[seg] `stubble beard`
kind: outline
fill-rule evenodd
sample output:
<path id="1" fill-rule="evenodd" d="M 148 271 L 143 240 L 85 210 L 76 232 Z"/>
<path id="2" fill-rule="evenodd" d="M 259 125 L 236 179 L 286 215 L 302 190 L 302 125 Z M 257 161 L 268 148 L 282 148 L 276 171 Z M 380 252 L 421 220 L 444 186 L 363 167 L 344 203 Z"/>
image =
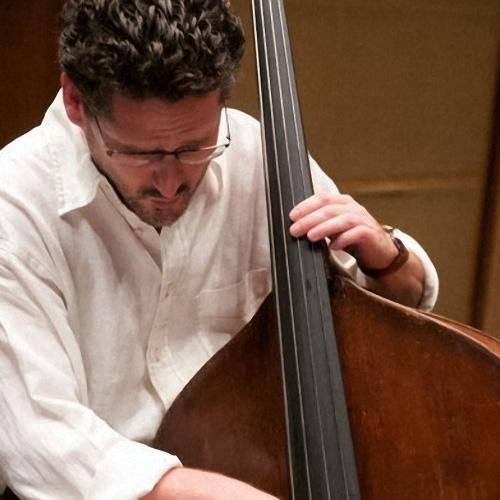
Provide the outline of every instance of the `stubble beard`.
<path id="1" fill-rule="evenodd" d="M 171 206 L 164 208 L 156 207 L 151 201 L 151 196 L 140 196 L 128 198 L 124 198 L 123 200 L 127 207 L 132 211 L 144 222 L 158 229 L 164 226 L 169 226 L 176 222 L 187 209 L 191 196 L 187 191 L 178 195 L 176 201 Z"/>
<path id="2" fill-rule="evenodd" d="M 200 184 L 205 176 L 208 163 L 205 167 L 205 172 L 198 179 L 196 185 L 190 185 L 187 183 L 181 184 L 177 190 L 176 198 L 171 202 L 167 202 L 158 190 L 152 186 L 143 187 L 133 191 L 118 179 L 113 177 L 101 167 L 98 163 L 93 161 L 97 168 L 108 180 L 112 186 L 115 192 L 125 206 L 139 217 L 144 222 L 154 227 L 159 231 L 164 226 L 170 226 L 180 218 L 187 209 L 189 204 Z M 154 199 L 157 202 L 155 207 Z"/>
<path id="3" fill-rule="evenodd" d="M 144 222 L 158 229 L 164 226 L 170 226 L 180 218 L 186 210 L 195 190 L 186 185 L 182 185 L 179 189 L 177 194 L 174 200 L 170 202 L 165 201 L 161 194 L 153 188 L 148 188 L 140 189 L 135 195 L 125 190 L 120 190 L 120 196 L 124 204 L 140 218 Z"/>

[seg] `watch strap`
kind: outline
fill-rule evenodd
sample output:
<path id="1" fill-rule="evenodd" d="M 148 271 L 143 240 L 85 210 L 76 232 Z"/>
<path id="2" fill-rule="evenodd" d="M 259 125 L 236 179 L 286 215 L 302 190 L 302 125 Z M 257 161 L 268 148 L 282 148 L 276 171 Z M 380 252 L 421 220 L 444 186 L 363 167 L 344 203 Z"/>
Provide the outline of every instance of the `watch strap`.
<path id="1" fill-rule="evenodd" d="M 394 235 L 395 227 L 383 225 L 383 229 L 388 233 L 397 249 L 399 253 L 387 267 L 380 269 L 366 268 L 360 267 L 363 273 L 371 278 L 378 279 L 395 272 L 401 268 L 408 260 L 409 256 L 409 251 L 401 240 Z"/>

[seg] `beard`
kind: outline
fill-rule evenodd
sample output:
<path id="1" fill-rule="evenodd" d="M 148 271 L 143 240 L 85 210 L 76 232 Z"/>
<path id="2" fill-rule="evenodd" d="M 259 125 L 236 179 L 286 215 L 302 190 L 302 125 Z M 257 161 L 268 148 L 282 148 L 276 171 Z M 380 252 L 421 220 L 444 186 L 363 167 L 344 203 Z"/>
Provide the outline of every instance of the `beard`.
<path id="1" fill-rule="evenodd" d="M 205 176 L 209 163 L 200 166 L 200 170 L 191 182 L 184 182 L 179 185 L 173 197 L 165 198 L 157 188 L 151 184 L 133 188 L 117 175 L 112 175 L 112 169 L 108 170 L 93 158 L 94 164 L 101 174 L 105 176 L 124 205 L 133 212 L 144 222 L 154 227 L 159 231 L 162 227 L 171 225 L 179 219 L 187 209 L 189 204 L 202 180 Z"/>
<path id="2" fill-rule="evenodd" d="M 143 221 L 159 230 L 164 226 L 168 226 L 174 223 L 186 210 L 192 198 L 204 175 L 201 176 L 196 185 L 192 186 L 185 182 L 179 186 L 173 198 L 167 199 L 153 186 L 146 186 L 133 190 L 118 179 L 113 177 L 96 162 L 94 162 L 97 168 L 107 179 L 123 204 Z"/>
<path id="3" fill-rule="evenodd" d="M 191 189 L 188 185 L 184 184 L 179 187 L 174 198 L 170 200 L 166 200 L 155 188 L 145 188 L 141 190 L 135 195 L 121 191 L 120 196 L 124 204 L 140 218 L 144 222 L 158 229 L 164 226 L 168 226 L 174 223 L 186 210 L 197 187 Z"/>

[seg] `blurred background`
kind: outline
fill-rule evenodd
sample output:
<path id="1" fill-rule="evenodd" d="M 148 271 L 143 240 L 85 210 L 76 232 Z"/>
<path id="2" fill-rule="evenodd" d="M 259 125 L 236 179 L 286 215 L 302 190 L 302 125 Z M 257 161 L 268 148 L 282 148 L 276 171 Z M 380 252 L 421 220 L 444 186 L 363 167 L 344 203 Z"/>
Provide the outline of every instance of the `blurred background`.
<path id="1" fill-rule="evenodd" d="M 287 14 L 307 144 L 313 156 L 344 192 L 350 193 L 363 204 L 382 222 L 396 226 L 418 238 L 435 263 L 442 283 L 436 313 L 476 326 L 500 338 L 500 105 L 499 90 L 500 2 L 493 0 L 284 0 Z M 0 0 L 0 57 L 2 68 L 0 83 L 0 147 L 39 123 L 58 88 L 58 69 L 56 60 L 57 18 L 63 0 Z M 249 44 L 231 105 L 259 117 L 252 33 L 250 0 L 232 0 L 233 8 L 242 18 Z"/>

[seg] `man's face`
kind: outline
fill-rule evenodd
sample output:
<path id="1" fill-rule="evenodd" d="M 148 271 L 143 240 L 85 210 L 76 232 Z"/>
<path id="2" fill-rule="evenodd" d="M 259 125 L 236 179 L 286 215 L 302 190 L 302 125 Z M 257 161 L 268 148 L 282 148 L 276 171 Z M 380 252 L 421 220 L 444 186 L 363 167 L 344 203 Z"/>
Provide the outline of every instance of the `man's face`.
<path id="1" fill-rule="evenodd" d="M 109 180 L 125 204 L 145 222 L 157 228 L 172 224 L 184 213 L 207 169 L 209 161 L 195 164 L 184 164 L 174 155 L 148 154 L 143 157 L 142 153 L 177 152 L 214 146 L 217 142 L 221 110 L 219 91 L 202 96 L 190 96 L 173 103 L 154 98 L 136 100 L 115 94 L 112 103 L 112 118 L 89 118 L 85 127 L 90 150 L 96 166 Z"/>

